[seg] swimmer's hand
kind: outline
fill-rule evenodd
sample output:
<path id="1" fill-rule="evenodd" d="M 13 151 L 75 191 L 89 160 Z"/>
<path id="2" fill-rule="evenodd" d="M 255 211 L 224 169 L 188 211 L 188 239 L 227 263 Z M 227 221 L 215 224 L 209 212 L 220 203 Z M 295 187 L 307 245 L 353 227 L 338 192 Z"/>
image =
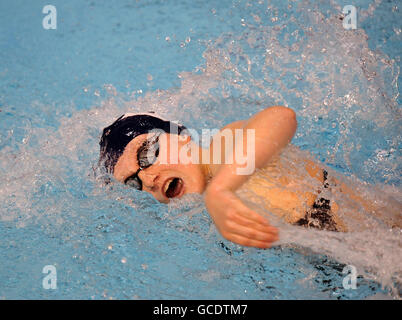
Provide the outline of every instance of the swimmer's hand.
<path id="1" fill-rule="evenodd" d="M 207 209 L 215 224 L 218 230 L 224 238 L 240 245 L 261 248 L 270 248 L 273 242 L 278 240 L 278 229 L 269 225 L 268 221 L 257 213 L 246 206 L 231 190 L 219 188 L 212 184 L 206 188 L 205 197 L 205 201 Z"/>
<path id="2" fill-rule="evenodd" d="M 278 230 L 270 225 L 266 220 L 256 212 L 247 207 L 234 193 L 248 178 L 255 170 L 251 170 L 248 174 L 240 174 L 238 170 L 244 168 L 244 163 L 240 163 L 236 154 L 233 163 L 223 163 L 211 166 L 214 172 L 205 192 L 205 200 L 208 211 L 222 236 L 231 241 L 241 245 L 262 248 L 269 248 L 274 241 L 278 240 Z M 245 138 L 234 141 L 233 148 L 226 149 L 226 141 L 225 147 L 221 149 L 221 159 L 225 159 L 226 154 L 234 154 L 243 152 L 242 156 L 252 163 L 255 169 L 262 168 L 290 142 L 295 133 L 297 125 L 295 112 L 289 108 L 281 106 L 273 106 L 259 112 L 247 120 L 234 122 L 223 129 L 231 129 L 236 137 L 236 129 L 243 130 Z M 248 129 L 254 131 L 255 139 L 248 141 Z M 221 139 L 221 135 L 215 135 L 212 140 Z M 251 146 L 252 152 L 248 153 Z"/>

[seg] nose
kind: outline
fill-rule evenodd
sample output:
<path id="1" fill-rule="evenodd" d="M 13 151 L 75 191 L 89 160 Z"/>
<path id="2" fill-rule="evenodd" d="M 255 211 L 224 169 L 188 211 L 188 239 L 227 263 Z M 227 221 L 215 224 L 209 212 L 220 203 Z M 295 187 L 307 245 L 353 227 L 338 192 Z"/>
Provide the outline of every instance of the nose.
<path id="1" fill-rule="evenodd" d="M 149 173 L 142 171 L 141 171 L 139 175 L 140 178 L 143 184 L 143 191 L 145 191 L 153 195 L 155 199 L 156 199 L 160 202 L 162 202 L 167 203 L 163 196 L 162 196 L 160 191 L 157 186 L 156 181 L 158 177 L 158 175 Z"/>
<path id="2" fill-rule="evenodd" d="M 156 187 L 155 182 L 157 178 L 157 175 L 146 172 L 146 170 L 144 170 L 140 172 L 138 176 L 139 176 L 143 184 L 143 189 L 144 187 L 147 189 L 153 191 Z"/>

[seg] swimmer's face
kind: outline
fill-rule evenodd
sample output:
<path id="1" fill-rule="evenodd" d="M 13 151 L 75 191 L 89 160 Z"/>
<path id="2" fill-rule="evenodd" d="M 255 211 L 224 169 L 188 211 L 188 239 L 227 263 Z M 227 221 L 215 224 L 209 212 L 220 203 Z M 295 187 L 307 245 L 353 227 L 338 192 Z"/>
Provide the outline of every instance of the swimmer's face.
<path id="1" fill-rule="evenodd" d="M 179 154 L 181 150 L 185 151 L 193 143 L 188 135 L 185 139 L 177 139 L 176 135 L 163 133 L 156 142 L 159 150 L 156 154 L 152 147 L 155 140 L 155 134 L 150 133 L 137 136 L 127 145 L 123 153 L 118 160 L 114 168 L 114 177 L 120 182 L 137 187 L 142 184 L 142 190 L 151 193 L 158 201 L 166 203 L 172 198 L 179 198 L 188 193 L 202 193 L 206 185 L 206 181 L 200 165 L 192 163 L 188 164 L 176 163 L 180 161 L 171 161 L 171 153 L 175 152 Z M 135 174 L 141 166 L 137 156 L 143 154 L 145 145 L 145 150 L 149 151 L 148 155 L 152 156 L 152 152 L 156 157 L 155 162 L 151 161 L 145 162 L 147 167 L 139 171 L 136 178 Z M 175 148 L 170 137 L 176 140 L 178 148 Z M 177 159 L 180 157 L 172 157 Z M 141 167 L 145 166 L 142 163 Z"/>

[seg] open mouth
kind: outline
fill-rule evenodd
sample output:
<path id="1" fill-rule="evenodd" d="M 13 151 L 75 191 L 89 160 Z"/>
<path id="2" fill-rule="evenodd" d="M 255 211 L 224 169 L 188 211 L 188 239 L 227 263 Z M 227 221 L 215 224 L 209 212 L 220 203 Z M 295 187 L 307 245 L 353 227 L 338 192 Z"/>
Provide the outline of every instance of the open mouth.
<path id="1" fill-rule="evenodd" d="M 166 197 L 168 198 L 172 198 L 177 197 L 182 194 L 183 188 L 184 187 L 183 180 L 179 178 L 172 178 L 165 182 L 163 189 L 163 191 Z"/>

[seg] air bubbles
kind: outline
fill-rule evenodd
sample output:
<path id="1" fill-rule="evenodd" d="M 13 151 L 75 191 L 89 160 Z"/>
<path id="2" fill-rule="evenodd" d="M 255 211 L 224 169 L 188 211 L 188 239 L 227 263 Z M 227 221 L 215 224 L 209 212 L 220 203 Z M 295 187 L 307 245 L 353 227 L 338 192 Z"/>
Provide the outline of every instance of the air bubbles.
<path id="1" fill-rule="evenodd" d="M 392 148 L 389 150 L 376 150 L 376 158 L 380 161 L 381 161 L 385 160 L 391 156 L 391 154 L 396 150 Z"/>
<path id="2" fill-rule="evenodd" d="M 116 96 L 117 96 L 118 93 L 117 92 L 116 88 L 111 84 L 106 84 L 103 86 L 106 91 L 109 95 Z"/>
<path id="3" fill-rule="evenodd" d="M 255 22 L 257 23 L 261 23 L 261 19 L 260 16 L 259 16 L 255 14 L 256 15 L 252 15 Z"/>

